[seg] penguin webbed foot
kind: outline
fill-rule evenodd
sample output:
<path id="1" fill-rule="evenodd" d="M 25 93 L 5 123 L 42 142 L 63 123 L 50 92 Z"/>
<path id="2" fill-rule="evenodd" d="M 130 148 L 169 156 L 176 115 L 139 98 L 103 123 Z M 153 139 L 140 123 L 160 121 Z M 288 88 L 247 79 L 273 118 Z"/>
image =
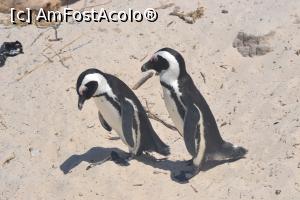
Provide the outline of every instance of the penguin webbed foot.
<path id="1" fill-rule="evenodd" d="M 191 179 L 198 174 L 200 170 L 198 169 L 200 168 L 195 168 L 191 170 L 184 170 L 180 171 L 178 175 L 171 175 L 172 180 L 181 184 L 185 184 L 189 182 L 190 178 Z"/>
<path id="2" fill-rule="evenodd" d="M 88 170 L 94 167 L 102 164 L 108 161 L 112 161 L 117 164 L 121 166 L 128 166 L 129 164 L 128 160 L 133 156 L 131 154 L 127 154 L 124 156 L 122 156 L 118 153 L 114 151 L 112 151 L 109 156 L 108 156 L 104 159 L 98 162 L 92 163 L 85 169 Z"/>
<path id="3" fill-rule="evenodd" d="M 173 179 L 176 183 L 177 182 L 181 184 L 184 184 L 189 182 L 189 178 L 187 176 L 187 171 L 179 171 L 181 172 L 177 175 L 173 175 L 172 177 L 172 181 Z"/>

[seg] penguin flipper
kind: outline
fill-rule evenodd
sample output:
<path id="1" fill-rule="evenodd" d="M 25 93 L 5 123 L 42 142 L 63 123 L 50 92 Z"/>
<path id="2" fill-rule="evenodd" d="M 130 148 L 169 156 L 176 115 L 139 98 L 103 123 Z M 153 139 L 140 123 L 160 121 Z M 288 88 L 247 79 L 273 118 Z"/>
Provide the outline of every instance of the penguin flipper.
<path id="1" fill-rule="evenodd" d="M 132 131 L 134 115 L 134 109 L 131 103 L 126 100 L 122 98 L 120 98 L 121 109 L 122 123 L 122 128 L 125 139 L 129 146 L 130 145 L 132 147 L 134 146 L 133 135 Z"/>
<path id="2" fill-rule="evenodd" d="M 200 114 L 198 110 L 195 106 L 196 105 L 190 104 L 192 105 L 187 106 L 187 110 L 185 114 L 184 121 L 183 133 L 184 139 L 185 144 L 188 151 L 193 157 L 197 155 L 196 136 L 198 129 L 198 123 L 200 119 Z"/>
<path id="3" fill-rule="evenodd" d="M 110 125 L 106 122 L 102 115 L 100 111 L 98 111 L 98 117 L 101 124 L 104 129 L 110 132 L 112 131 L 112 129 Z"/>

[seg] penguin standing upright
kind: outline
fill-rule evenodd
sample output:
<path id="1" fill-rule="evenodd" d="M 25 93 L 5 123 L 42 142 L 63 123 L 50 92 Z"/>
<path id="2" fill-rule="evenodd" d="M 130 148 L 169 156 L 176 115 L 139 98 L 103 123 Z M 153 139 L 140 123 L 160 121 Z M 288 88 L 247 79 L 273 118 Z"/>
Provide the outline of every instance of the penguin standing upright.
<path id="1" fill-rule="evenodd" d="M 113 129 L 117 132 L 121 139 L 129 148 L 129 155 L 124 158 L 115 152 L 112 152 L 111 159 L 121 164 L 126 162 L 127 158 L 141 155 L 143 151 L 154 151 L 162 155 L 169 155 L 169 147 L 161 141 L 161 140 L 153 129 L 151 124 L 142 105 L 134 93 L 126 84 L 116 77 L 112 75 L 104 73 L 97 69 L 87 69 L 78 76 L 76 89 L 79 96 L 78 103 L 78 108 L 81 110 L 86 99 L 93 98 L 98 108 L 98 115 L 101 123 L 104 128 L 109 131 Z"/>
<path id="2" fill-rule="evenodd" d="M 164 100 L 168 111 L 171 118 L 184 140 L 187 150 L 192 156 L 193 169 L 189 171 L 182 171 L 179 175 L 174 177 L 178 182 L 186 182 L 200 171 L 202 165 L 208 160 L 236 160 L 244 157 L 247 151 L 244 147 L 237 147 L 228 142 L 225 142 L 220 135 L 215 119 L 207 103 L 204 98 L 196 87 L 190 75 L 187 73 L 184 60 L 180 53 L 170 48 L 163 48 L 155 53 L 150 60 L 143 65 L 141 69 L 143 72 L 149 70 L 155 70 L 160 76 L 160 82 L 163 88 Z"/>

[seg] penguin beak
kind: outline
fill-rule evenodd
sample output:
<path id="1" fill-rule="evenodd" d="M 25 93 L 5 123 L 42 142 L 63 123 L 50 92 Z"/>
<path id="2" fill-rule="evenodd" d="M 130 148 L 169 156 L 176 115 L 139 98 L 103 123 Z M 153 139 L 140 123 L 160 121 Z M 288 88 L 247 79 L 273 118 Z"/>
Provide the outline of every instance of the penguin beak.
<path id="1" fill-rule="evenodd" d="M 141 68 L 142 73 L 143 72 L 147 71 L 151 69 L 150 65 L 151 67 L 151 64 L 149 60 L 148 62 L 146 62 Z"/>
<path id="2" fill-rule="evenodd" d="M 78 103 L 78 109 L 81 110 L 82 110 L 84 102 L 85 102 L 86 98 L 85 96 L 79 96 Z"/>

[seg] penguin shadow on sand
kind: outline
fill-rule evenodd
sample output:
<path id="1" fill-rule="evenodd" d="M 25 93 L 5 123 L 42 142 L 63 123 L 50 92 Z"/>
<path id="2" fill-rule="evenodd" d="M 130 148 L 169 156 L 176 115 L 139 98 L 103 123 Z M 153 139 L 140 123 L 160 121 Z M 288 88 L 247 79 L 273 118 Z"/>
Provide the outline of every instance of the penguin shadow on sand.
<path id="1" fill-rule="evenodd" d="M 61 170 L 64 174 L 68 174 L 69 173 L 83 161 L 92 164 L 87 167 L 87 171 L 90 167 L 90 166 L 97 163 L 99 165 L 104 163 L 108 161 L 113 161 L 111 158 L 112 152 L 115 152 L 119 154 L 117 155 L 126 155 L 126 152 L 117 148 L 109 148 L 97 147 L 93 147 L 85 153 L 79 155 L 75 154 L 71 156 L 60 165 Z M 128 163 L 122 163 L 122 164 L 115 162 L 119 165 L 123 166 L 127 166 L 130 164 Z"/>
<path id="2" fill-rule="evenodd" d="M 93 147 L 84 154 L 76 155 L 76 154 L 71 156 L 60 165 L 61 171 L 65 174 L 69 173 L 83 161 L 91 164 L 86 168 L 87 170 L 94 166 L 103 164 L 108 161 L 114 161 L 117 165 L 122 166 L 128 166 L 131 164 L 128 162 L 120 162 L 116 159 L 112 159 L 111 157 L 115 152 L 119 155 L 126 155 L 127 153 L 122 150 L 117 148 L 113 148 Z M 166 171 L 170 171 L 170 176 L 173 181 L 180 183 L 187 183 L 189 182 L 178 182 L 174 177 L 181 171 L 189 168 L 190 167 L 187 163 L 187 161 L 176 161 L 170 160 L 166 158 L 161 159 L 157 159 L 153 156 L 147 153 L 146 153 L 134 158 L 139 162 L 141 162 L 146 165 L 152 166 L 153 168 L 160 169 Z M 206 171 L 223 164 L 233 162 L 239 159 L 230 159 L 232 160 L 216 161 L 208 161 L 202 166 L 201 171 Z"/>
<path id="3" fill-rule="evenodd" d="M 157 159 L 151 155 L 149 154 L 144 154 L 144 155 L 137 158 L 135 159 L 138 161 L 151 166 L 154 168 L 161 169 L 161 170 L 170 171 L 170 178 L 175 182 L 182 184 L 188 183 L 191 178 L 182 182 L 181 182 L 176 178 L 174 178 L 183 171 L 188 170 L 192 167 L 191 160 L 187 161 L 188 160 L 168 160 L 167 158 L 163 159 Z M 237 159 L 220 160 L 210 160 L 205 162 L 202 167 L 200 171 L 204 172 L 214 168 L 220 165 L 227 163 L 229 163 L 234 162 L 242 158 Z"/>

